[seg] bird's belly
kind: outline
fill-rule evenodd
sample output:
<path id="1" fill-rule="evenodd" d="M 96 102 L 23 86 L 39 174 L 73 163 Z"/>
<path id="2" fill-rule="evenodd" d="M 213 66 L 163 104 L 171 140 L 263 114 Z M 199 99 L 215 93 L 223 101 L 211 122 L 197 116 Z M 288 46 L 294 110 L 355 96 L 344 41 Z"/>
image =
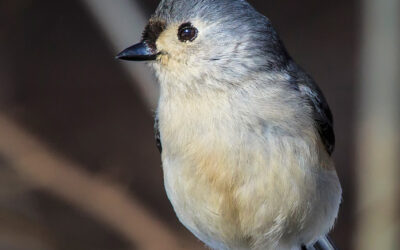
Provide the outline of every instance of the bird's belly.
<path id="1" fill-rule="evenodd" d="M 241 155 L 247 159 L 252 159 L 247 166 L 242 166 L 238 158 L 216 157 L 219 153 L 208 155 L 194 161 L 163 155 L 163 163 L 166 191 L 180 221 L 194 234 L 201 240 L 214 249 L 276 249 L 283 240 L 293 241 L 292 237 L 296 236 L 296 240 L 303 235 L 306 242 L 326 233 L 332 225 L 337 213 L 340 197 L 340 186 L 335 172 L 325 170 L 321 173 L 310 173 L 298 166 L 284 166 L 280 163 L 269 161 L 256 153 L 250 156 Z"/>
<path id="2" fill-rule="evenodd" d="M 228 184 L 216 183 L 212 176 L 197 173 L 194 169 L 189 170 L 190 167 L 183 165 L 176 161 L 168 159 L 164 159 L 163 163 L 165 186 L 168 197 L 171 202 L 180 221 L 198 238 L 214 249 L 232 249 L 232 243 L 235 242 L 235 245 L 245 244 L 240 241 L 241 236 L 236 217 L 236 207 L 234 199 Z"/>
<path id="3" fill-rule="evenodd" d="M 160 105 L 158 114 L 163 151 L 162 156 L 166 191 L 180 221 L 201 240 L 214 249 L 290 249 L 291 244 L 307 243 L 328 232 L 336 217 L 341 195 L 340 185 L 328 155 L 324 156 L 319 152 L 324 152 L 323 145 L 315 144 L 317 135 L 312 129 L 297 137 L 286 136 L 285 129 L 271 130 L 266 127 L 259 131 L 248 130 L 248 126 L 232 116 L 227 105 L 220 105 L 224 97 L 219 96 L 211 101 L 201 101 L 199 106 L 194 100 L 184 104 L 166 103 Z M 286 243 L 285 247 L 278 248 L 282 242 Z"/>

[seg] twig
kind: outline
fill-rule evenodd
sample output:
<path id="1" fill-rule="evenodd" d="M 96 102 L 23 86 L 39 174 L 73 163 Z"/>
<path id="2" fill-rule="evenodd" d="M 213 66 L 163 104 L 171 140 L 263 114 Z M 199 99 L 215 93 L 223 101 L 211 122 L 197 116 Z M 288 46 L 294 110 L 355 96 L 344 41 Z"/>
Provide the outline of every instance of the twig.
<path id="1" fill-rule="evenodd" d="M 139 249 L 160 249 L 171 250 L 182 249 L 179 238 L 170 231 L 165 224 L 153 217 L 148 210 L 144 207 L 122 188 L 115 184 L 98 178 L 94 178 L 83 170 L 79 165 L 61 157 L 47 148 L 36 138 L 25 131 L 15 123 L 0 113 L 0 151 L 25 181 L 37 188 L 41 188 L 62 198 L 78 208 L 86 212 L 98 220 L 108 225 L 123 236 Z"/>

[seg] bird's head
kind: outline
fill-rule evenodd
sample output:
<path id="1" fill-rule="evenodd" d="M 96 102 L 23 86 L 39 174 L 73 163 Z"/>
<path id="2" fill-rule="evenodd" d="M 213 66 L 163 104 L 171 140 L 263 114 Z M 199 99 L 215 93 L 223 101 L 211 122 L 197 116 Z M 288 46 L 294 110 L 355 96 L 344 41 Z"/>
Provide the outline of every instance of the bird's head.
<path id="1" fill-rule="evenodd" d="M 269 20 L 258 12 L 244 0 L 162 0 L 143 33 L 143 38 L 141 42 L 128 48 L 120 53 L 117 58 L 125 60 L 138 61 L 151 61 L 159 77 L 168 78 L 187 83 L 197 81 L 205 82 L 237 84 L 249 77 L 256 71 L 274 70 L 286 63 L 287 54 Z"/>

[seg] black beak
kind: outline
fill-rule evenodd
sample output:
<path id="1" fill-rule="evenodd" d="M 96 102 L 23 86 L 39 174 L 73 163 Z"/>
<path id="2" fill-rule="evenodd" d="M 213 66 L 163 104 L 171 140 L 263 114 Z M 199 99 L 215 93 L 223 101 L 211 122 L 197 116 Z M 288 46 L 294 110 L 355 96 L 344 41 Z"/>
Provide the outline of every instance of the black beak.
<path id="1" fill-rule="evenodd" d="M 124 50 L 115 57 L 118 59 L 130 61 L 142 61 L 155 60 L 158 54 L 155 50 L 150 47 L 149 46 L 146 42 L 142 42 L 128 48 Z"/>

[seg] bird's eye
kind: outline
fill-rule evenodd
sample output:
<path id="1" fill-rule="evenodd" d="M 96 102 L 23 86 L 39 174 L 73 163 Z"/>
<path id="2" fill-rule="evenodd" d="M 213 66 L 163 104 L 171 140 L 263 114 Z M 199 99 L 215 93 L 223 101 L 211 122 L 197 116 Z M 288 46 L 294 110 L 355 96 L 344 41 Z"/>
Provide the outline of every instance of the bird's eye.
<path id="1" fill-rule="evenodd" d="M 198 30 L 190 23 L 184 23 L 179 27 L 178 34 L 178 38 L 181 42 L 185 42 L 190 41 L 190 42 L 194 41 L 197 37 L 198 33 Z"/>

